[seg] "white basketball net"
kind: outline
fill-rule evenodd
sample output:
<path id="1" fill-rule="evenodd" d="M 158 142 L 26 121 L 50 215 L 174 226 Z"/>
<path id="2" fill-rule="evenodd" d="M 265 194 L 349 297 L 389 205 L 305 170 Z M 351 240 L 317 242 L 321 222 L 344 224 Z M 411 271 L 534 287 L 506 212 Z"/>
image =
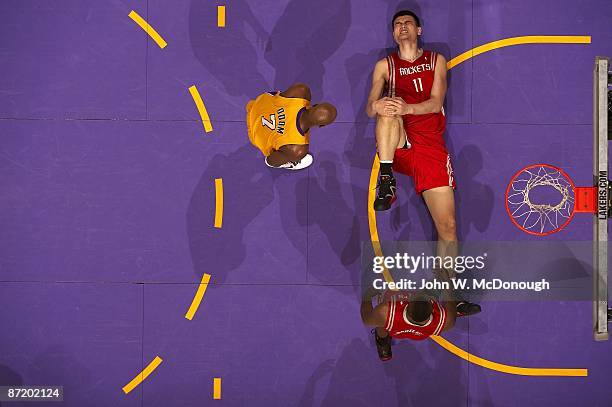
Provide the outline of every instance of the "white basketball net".
<path id="1" fill-rule="evenodd" d="M 554 168 L 543 166 L 536 166 L 522 171 L 512 180 L 507 199 L 509 212 L 516 222 L 525 229 L 541 234 L 552 233 L 568 222 L 573 211 L 574 205 L 574 194 L 573 187 L 563 174 Z M 530 200 L 529 192 L 533 189 L 541 186 L 550 187 L 559 192 L 561 199 L 556 203 L 535 203 Z"/>

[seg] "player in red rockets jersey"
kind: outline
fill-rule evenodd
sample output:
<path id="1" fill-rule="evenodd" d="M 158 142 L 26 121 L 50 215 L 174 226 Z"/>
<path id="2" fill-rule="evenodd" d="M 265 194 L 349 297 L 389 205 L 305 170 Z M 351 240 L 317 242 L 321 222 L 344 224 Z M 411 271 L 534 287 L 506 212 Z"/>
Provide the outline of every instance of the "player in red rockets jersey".
<path id="1" fill-rule="evenodd" d="M 455 181 L 450 158 L 443 139 L 446 123 L 443 106 L 446 90 L 446 61 L 443 56 L 431 51 L 425 51 L 418 47 L 418 37 L 423 33 L 418 17 L 410 11 L 403 10 L 396 13 L 392 19 L 393 37 L 398 46 L 398 51 L 377 62 L 373 74 L 372 85 L 367 104 L 367 114 L 371 117 L 376 117 L 376 138 L 378 155 L 380 160 L 380 172 L 377 195 L 374 201 L 374 210 L 388 210 L 395 199 L 396 182 L 392 170 L 412 176 L 417 193 L 421 194 L 434 223 L 438 238 L 437 255 L 456 257 L 458 253 L 454 193 Z M 386 87 L 385 97 L 381 97 Z"/>
<path id="2" fill-rule="evenodd" d="M 439 58 L 437 52 L 419 50 L 417 59 L 412 62 L 401 59 L 397 51 L 386 57 L 387 68 L 390 74 L 387 93 L 390 105 L 400 112 L 403 105 L 427 103 L 432 94 L 436 65 Z M 425 149 L 432 150 L 444 154 L 443 160 L 447 160 L 448 154 L 443 137 L 446 124 L 443 106 L 438 112 L 426 113 L 420 115 L 407 113 L 401 116 L 402 122 L 406 137 L 410 140 L 409 146 L 403 145 L 395 152 L 395 156 L 411 149 L 406 147 L 413 147 L 418 150 Z M 452 174 L 445 172 L 443 184 L 433 183 L 437 186 L 455 186 L 448 179 Z M 421 193 L 433 184 L 417 185 L 417 192 Z M 398 163 L 404 161 L 399 157 Z M 409 172 L 399 170 L 399 172 Z"/>
<path id="3" fill-rule="evenodd" d="M 443 305 L 434 299 L 423 296 L 419 297 L 418 294 L 403 293 L 391 294 L 387 293 L 386 303 L 385 322 L 384 328 L 393 338 L 404 339 L 422 340 L 432 335 L 438 335 L 444 330 L 450 329 L 454 323 L 454 318 L 447 317 L 447 307 L 448 309 L 448 315 L 453 315 L 453 304 Z M 424 316 L 419 319 L 419 312 Z"/>
<path id="4" fill-rule="evenodd" d="M 446 122 L 443 106 L 446 90 L 446 60 L 442 55 L 418 48 L 418 38 L 422 32 L 418 18 L 414 13 L 406 10 L 396 13 L 392 21 L 393 36 L 398 46 L 398 51 L 377 62 L 374 70 L 371 89 L 366 110 L 369 117 L 376 117 L 376 133 L 377 149 L 381 165 L 378 190 L 373 209 L 380 211 L 387 210 L 395 200 L 396 185 L 393 170 L 413 177 L 417 193 L 422 194 L 426 202 L 438 229 L 443 229 L 442 234 L 452 235 L 454 223 L 454 205 L 453 190 L 455 183 L 450 159 L 443 138 Z"/>
<path id="5" fill-rule="evenodd" d="M 433 335 L 438 335 L 454 326 L 457 310 L 455 301 L 449 301 L 441 302 L 422 293 L 414 292 L 398 292 L 386 291 L 379 300 L 379 304 L 373 309 L 370 298 L 364 298 L 361 307 L 361 316 L 365 326 L 372 326 L 379 357 L 383 361 L 390 360 L 392 356 L 391 345 L 391 338 L 402 339 L 423 340 Z"/>
<path id="6" fill-rule="evenodd" d="M 416 192 L 422 196 L 434 223 L 438 236 L 437 255 L 441 257 L 456 257 L 458 253 L 454 195 L 455 181 L 450 158 L 443 139 L 446 123 L 443 105 L 447 88 L 446 77 L 447 73 L 446 60 L 442 55 L 419 48 L 418 39 L 423 32 L 418 16 L 408 10 L 401 10 L 394 15 L 391 22 L 393 37 L 399 49 L 387 57 L 378 61 L 375 66 L 366 111 L 369 117 L 376 118 L 376 140 L 380 169 L 377 194 L 373 206 L 376 211 L 387 211 L 396 199 L 396 181 L 393 174 L 394 170 L 413 178 Z M 480 312 L 479 306 L 457 298 L 454 305 L 469 309 L 468 314 Z M 381 325 L 375 325 L 380 336 L 376 335 L 377 346 L 385 331 Z M 454 270 L 448 270 L 449 278 L 454 278 Z M 448 318 L 444 324 L 450 323 Z"/>
<path id="7" fill-rule="evenodd" d="M 387 291 L 379 295 L 379 304 L 372 308 L 371 297 L 376 292 L 370 289 L 362 300 L 361 309 L 362 320 L 366 326 L 374 327 L 373 332 L 379 357 L 383 361 L 390 360 L 392 356 L 391 345 L 391 338 L 402 339 L 423 340 L 433 335 L 439 335 L 453 327 L 457 316 L 466 316 L 480 313 L 480 305 L 458 300 L 458 296 L 452 290 L 444 292 L 441 300 L 423 292 L 407 291 Z"/>

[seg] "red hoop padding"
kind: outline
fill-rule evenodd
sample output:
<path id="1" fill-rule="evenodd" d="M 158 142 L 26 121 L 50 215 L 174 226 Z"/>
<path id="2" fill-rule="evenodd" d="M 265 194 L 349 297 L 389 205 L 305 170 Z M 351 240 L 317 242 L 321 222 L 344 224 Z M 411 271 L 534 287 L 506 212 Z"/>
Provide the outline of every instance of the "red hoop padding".
<path id="1" fill-rule="evenodd" d="M 505 198 L 505 205 L 508 216 L 514 225 L 523 231 L 529 234 L 539 236 L 546 236 L 558 232 L 570 223 L 575 213 L 575 202 L 572 202 L 571 208 L 571 212 L 563 224 L 551 230 L 538 232 L 526 228 L 517 222 L 510 209 L 509 196 L 511 188 L 519 175 L 533 168 L 541 167 L 551 169 L 558 172 L 569 184 L 575 200 L 576 192 L 575 194 L 576 187 L 569 175 L 559 168 L 548 164 L 534 164 L 525 167 L 516 172 L 510 180 L 506 189 Z"/>
<path id="2" fill-rule="evenodd" d="M 577 213 L 593 213 L 593 214 L 597 212 L 597 186 L 591 187 L 576 187 L 574 192 L 575 198 L 574 212 Z"/>

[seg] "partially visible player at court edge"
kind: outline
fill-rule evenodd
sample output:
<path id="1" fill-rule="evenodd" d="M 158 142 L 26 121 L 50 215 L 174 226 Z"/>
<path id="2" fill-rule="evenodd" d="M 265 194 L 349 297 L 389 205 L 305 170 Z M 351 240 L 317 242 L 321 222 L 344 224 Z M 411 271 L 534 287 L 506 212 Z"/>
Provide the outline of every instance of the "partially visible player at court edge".
<path id="1" fill-rule="evenodd" d="M 374 327 L 372 331 L 379 357 L 383 362 L 392 359 L 391 338 L 402 339 L 423 340 L 433 335 L 438 335 L 454 327 L 456 317 L 473 315 L 480 312 L 480 306 L 463 300 L 457 292 L 451 288 L 442 290 L 438 292 L 414 291 L 386 291 L 381 293 L 368 286 L 362 299 L 360 312 L 363 323 L 367 326 Z M 448 272 L 444 270 L 433 270 L 437 280 L 449 282 L 448 287 L 452 287 L 448 276 Z M 372 307 L 372 298 L 378 293 L 378 305 Z"/>
<path id="2" fill-rule="evenodd" d="M 246 121 L 249 139 L 265 156 L 265 162 L 269 167 L 293 170 L 304 169 L 312 164 L 313 158 L 309 151 L 309 145 L 310 129 L 316 126 L 322 127 L 331 123 L 335 120 L 337 113 L 336 109 L 331 103 L 321 103 L 310 106 L 311 92 L 307 85 L 300 83 L 296 83 L 283 92 L 267 92 L 260 95 L 254 100 L 250 100 L 246 106 Z"/>
<path id="3" fill-rule="evenodd" d="M 372 308 L 371 297 L 375 293 L 369 289 L 362 301 L 361 308 L 361 314 L 362 320 L 366 326 L 374 327 L 373 331 L 379 357 L 383 362 L 392 359 L 391 338 L 402 339 L 423 340 L 433 335 L 438 335 L 442 332 L 447 331 L 454 326 L 456 316 L 464 315 L 457 312 L 456 301 L 440 301 L 422 292 L 398 292 L 386 291 L 382 296 L 379 304 Z"/>
<path id="4" fill-rule="evenodd" d="M 371 88 L 366 109 L 369 117 L 376 117 L 376 138 L 380 167 L 377 195 L 374 202 L 374 211 L 387 211 L 396 199 L 396 181 L 393 175 L 393 170 L 412 177 L 417 194 L 421 194 L 432 217 L 438 236 L 437 255 L 457 257 L 457 244 L 454 195 L 455 182 L 450 159 L 443 137 L 446 121 L 443 105 L 447 87 L 446 80 L 447 71 L 445 58 L 441 55 L 418 47 L 418 38 L 422 33 L 419 17 L 409 10 L 401 10 L 394 15 L 391 22 L 393 37 L 398 46 L 398 51 L 377 62 L 374 69 Z M 460 300 L 455 306 L 467 315 L 480 312 L 479 305 Z M 448 279 L 455 277 L 453 270 L 442 270 Z M 377 345 L 380 338 L 375 332 Z M 380 97 L 386 88 L 386 96 Z"/>

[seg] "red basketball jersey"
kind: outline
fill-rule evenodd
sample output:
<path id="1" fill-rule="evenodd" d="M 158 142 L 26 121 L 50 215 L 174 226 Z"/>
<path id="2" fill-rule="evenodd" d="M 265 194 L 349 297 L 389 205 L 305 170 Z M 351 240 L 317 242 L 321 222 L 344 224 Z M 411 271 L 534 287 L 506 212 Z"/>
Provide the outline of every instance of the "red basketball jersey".
<path id="1" fill-rule="evenodd" d="M 432 307 L 432 315 L 425 325 L 416 325 L 409 322 L 407 315 L 407 307 L 409 303 L 409 294 L 398 293 L 391 296 L 388 302 L 389 307 L 386 320 L 385 328 L 393 338 L 404 339 L 422 340 L 432 335 L 439 335 L 443 328 L 446 320 L 446 310 L 440 303 L 431 299 Z"/>
<path id="2" fill-rule="evenodd" d="M 437 53 L 430 51 L 423 51 L 422 55 L 412 63 L 400 58 L 397 51 L 387 57 L 389 77 L 387 96 L 392 97 L 401 97 L 407 104 L 417 104 L 427 101 L 430 97 L 434 79 L 435 68 L 437 61 Z M 446 151 L 443 138 L 446 121 L 443 108 L 441 112 L 422 115 L 403 115 L 404 126 L 410 142 L 414 145 L 421 145 L 427 147 L 441 148 Z"/>

